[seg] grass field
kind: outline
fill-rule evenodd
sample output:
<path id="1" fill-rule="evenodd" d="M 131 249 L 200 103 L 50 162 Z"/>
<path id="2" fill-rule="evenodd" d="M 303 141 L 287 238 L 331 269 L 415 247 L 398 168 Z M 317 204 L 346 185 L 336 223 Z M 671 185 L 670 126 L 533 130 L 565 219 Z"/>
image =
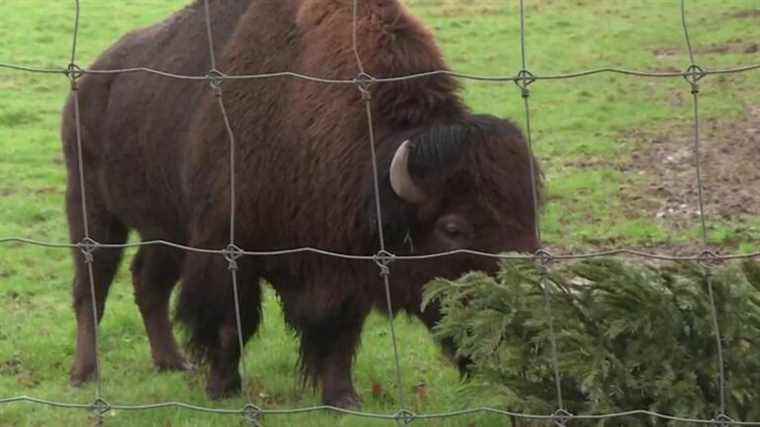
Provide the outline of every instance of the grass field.
<path id="1" fill-rule="evenodd" d="M 693 108 L 688 84 L 682 79 L 651 79 L 602 74 L 568 81 L 538 81 L 532 85 L 531 108 L 534 143 L 547 177 L 548 202 L 543 219 L 543 236 L 548 246 L 561 252 L 625 246 L 668 252 L 701 251 L 691 143 Z M 68 251 L 2 243 L 0 247 L 0 399 L 19 395 L 90 404 L 95 388 L 72 389 L 68 384 L 68 371 L 73 353 L 74 321 L 70 306 L 71 265 Z M 677 0 L 644 0 L 635 2 L 526 0 L 528 69 L 539 76 L 607 66 L 650 71 L 682 71 L 689 65 Z M 67 239 L 63 208 L 65 177 L 58 135 L 60 112 L 69 87 L 63 75 L 39 75 L 0 68 L 0 237 L 17 236 L 61 242 Z M 705 167 L 707 225 L 710 243 L 724 252 L 760 251 L 760 70 L 741 74 L 708 77 L 701 81 L 700 103 Z M 147 342 L 125 270 L 121 272 L 111 294 L 102 328 L 101 354 L 105 399 L 112 403 L 145 403 L 172 400 L 226 408 L 241 408 L 245 399 L 207 402 L 199 375 L 157 374 L 152 369 Z M 514 75 L 521 68 L 517 1 L 409 0 L 412 9 L 434 29 L 452 67 L 458 71 L 487 75 Z M 74 14 L 73 1 L 0 0 L 0 62 L 62 68 L 68 63 Z M 719 2 L 686 2 L 696 62 L 706 70 L 760 63 L 760 0 L 728 0 Z M 282 322 L 276 298 L 270 293 L 266 301 L 264 326 L 247 351 L 248 394 L 255 403 L 266 408 L 304 407 L 318 403 L 318 396 L 299 387 L 294 373 L 296 343 Z M 416 321 L 397 318 L 408 409 L 425 414 L 478 405 L 478 396 L 466 394 L 454 368 L 444 359 L 425 330 Z M 87 64 L 128 30 L 160 20 L 187 2 L 183 0 L 83 0 L 77 62 Z M 367 411 L 389 413 L 398 410 L 392 348 L 385 318 L 374 315 L 366 326 L 355 379 Z M 238 418 L 164 409 L 129 413 L 111 411 L 106 425 L 202 426 L 239 424 Z M 522 100 L 514 84 L 470 83 L 466 85 L 465 97 L 475 110 L 511 117 L 524 128 Z M 82 425 L 90 418 L 87 412 L 11 403 L 0 407 L 0 426 Z M 266 425 L 353 426 L 393 424 L 350 417 L 311 414 L 265 418 Z M 414 423 L 433 426 L 505 425 L 500 417 L 482 416 Z"/>

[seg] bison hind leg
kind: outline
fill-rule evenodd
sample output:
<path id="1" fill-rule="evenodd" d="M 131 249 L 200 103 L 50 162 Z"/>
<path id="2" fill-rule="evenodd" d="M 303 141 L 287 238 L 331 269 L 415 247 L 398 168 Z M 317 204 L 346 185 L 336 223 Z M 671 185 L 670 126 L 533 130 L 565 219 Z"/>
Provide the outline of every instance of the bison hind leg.
<path id="1" fill-rule="evenodd" d="M 106 299 L 124 251 L 120 248 L 99 248 L 92 253 L 92 264 L 88 266 L 83 256 L 77 248 L 73 252 L 75 267 L 75 275 L 73 287 L 73 303 L 77 326 L 75 355 L 70 374 L 70 383 L 74 386 L 79 386 L 95 378 L 97 369 L 96 330 L 104 314 Z M 90 214 L 89 229 L 91 238 L 101 243 L 121 244 L 126 241 L 128 230 L 121 223 L 107 216 L 98 216 L 94 208 Z M 72 242 L 80 242 L 84 235 L 84 230 L 78 222 L 79 218 L 78 206 L 73 206 L 69 203 L 69 222 Z M 97 312 L 97 320 L 93 314 L 93 299 Z M 93 298 L 92 289 L 95 294 Z"/>
<path id="2" fill-rule="evenodd" d="M 168 310 L 171 292 L 179 277 L 182 258 L 182 253 L 176 249 L 160 246 L 147 246 L 141 248 L 135 257 L 131 267 L 132 271 L 135 299 L 143 319 L 144 324 L 149 339 L 154 365 L 160 370 L 192 370 L 192 365 L 188 363 L 178 350 L 169 319 Z"/>

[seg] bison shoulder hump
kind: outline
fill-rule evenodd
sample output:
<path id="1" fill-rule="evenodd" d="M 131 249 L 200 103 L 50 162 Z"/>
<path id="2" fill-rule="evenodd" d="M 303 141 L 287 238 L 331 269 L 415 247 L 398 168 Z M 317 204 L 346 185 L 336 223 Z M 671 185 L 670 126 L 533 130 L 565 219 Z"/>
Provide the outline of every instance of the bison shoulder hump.
<path id="1" fill-rule="evenodd" d="M 328 20 L 334 23 L 333 19 L 350 22 L 353 20 L 353 0 L 302 0 L 299 5 L 296 20 L 300 28 L 307 31 L 324 23 Z M 404 13 L 404 8 L 398 0 L 372 0 L 358 2 L 357 19 L 370 18 L 374 20 L 379 20 L 381 24 L 390 24 L 396 21 L 400 15 Z"/>

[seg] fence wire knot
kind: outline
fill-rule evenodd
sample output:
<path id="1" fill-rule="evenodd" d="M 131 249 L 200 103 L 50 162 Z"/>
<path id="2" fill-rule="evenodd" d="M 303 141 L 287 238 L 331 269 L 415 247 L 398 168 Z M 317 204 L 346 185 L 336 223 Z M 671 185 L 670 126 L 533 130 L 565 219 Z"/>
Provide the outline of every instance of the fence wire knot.
<path id="1" fill-rule="evenodd" d="M 263 412 L 260 408 L 250 403 L 243 408 L 242 413 L 244 418 L 250 425 L 258 427 L 262 425 L 260 422 Z"/>
<path id="2" fill-rule="evenodd" d="M 94 259 L 93 253 L 100 247 L 99 243 L 89 237 L 85 237 L 76 245 L 80 250 L 84 257 L 86 263 L 92 263 Z"/>
<path id="3" fill-rule="evenodd" d="M 558 427 L 566 427 L 568 422 L 573 418 L 573 414 L 569 412 L 564 409 L 557 409 L 552 416 L 552 422 Z"/>
<path id="4" fill-rule="evenodd" d="M 365 72 L 360 72 L 353 80 L 353 82 L 356 86 L 360 92 L 363 100 L 367 101 L 371 100 L 370 87 L 376 82 L 376 78 Z"/>
<path id="5" fill-rule="evenodd" d="M 533 256 L 534 260 L 538 261 L 539 265 L 543 268 L 546 268 L 555 261 L 555 257 L 548 251 L 544 249 L 540 249 L 535 252 Z"/>
<path id="6" fill-rule="evenodd" d="M 692 89 L 690 93 L 695 94 L 699 92 L 699 87 L 698 83 L 702 78 L 706 76 L 704 69 L 697 65 L 691 64 L 687 69 L 683 76 L 686 81 L 690 84 Z"/>
<path id="7" fill-rule="evenodd" d="M 381 250 L 374 255 L 373 259 L 376 264 L 380 269 L 380 276 L 387 276 L 390 274 L 390 270 L 389 266 L 395 259 L 395 255 L 385 250 Z"/>
<path id="8" fill-rule="evenodd" d="M 69 80 L 71 85 L 71 90 L 75 92 L 78 88 L 77 81 L 80 77 L 84 75 L 84 71 L 80 67 L 74 63 L 70 63 L 64 71 L 64 73 Z"/>
<path id="9" fill-rule="evenodd" d="M 224 82 L 226 75 L 213 67 L 207 74 L 206 77 L 211 87 L 216 90 L 221 89 L 221 87 Z"/>
<path id="10" fill-rule="evenodd" d="M 416 416 L 413 412 L 403 409 L 394 414 L 394 418 L 399 425 L 409 425 L 416 420 Z"/>
<path id="11" fill-rule="evenodd" d="M 725 414 L 723 413 L 719 413 L 712 421 L 712 426 L 717 427 L 728 427 L 734 424 L 734 420 Z"/>
<path id="12" fill-rule="evenodd" d="M 97 398 L 92 403 L 89 408 L 90 410 L 95 416 L 100 417 L 106 414 L 112 409 L 110 404 L 102 398 Z"/>
<path id="13" fill-rule="evenodd" d="M 530 93 L 528 88 L 536 79 L 534 74 L 527 70 L 524 69 L 519 71 L 514 81 L 517 86 L 521 89 L 521 94 L 523 98 L 529 97 Z"/>
<path id="14" fill-rule="evenodd" d="M 705 250 L 699 255 L 698 260 L 699 265 L 700 265 L 709 271 L 710 268 L 719 265 L 721 262 L 719 255 L 715 252 L 710 249 Z"/>
<path id="15" fill-rule="evenodd" d="M 223 256 L 228 262 L 228 270 L 237 270 L 238 268 L 237 260 L 243 256 L 244 254 L 242 249 L 236 245 L 231 242 L 222 252 Z"/>
<path id="16" fill-rule="evenodd" d="M 73 63 L 70 63 L 67 67 L 64 73 L 72 82 L 78 80 L 83 74 L 84 76 L 84 72 L 77 64 Z"/>

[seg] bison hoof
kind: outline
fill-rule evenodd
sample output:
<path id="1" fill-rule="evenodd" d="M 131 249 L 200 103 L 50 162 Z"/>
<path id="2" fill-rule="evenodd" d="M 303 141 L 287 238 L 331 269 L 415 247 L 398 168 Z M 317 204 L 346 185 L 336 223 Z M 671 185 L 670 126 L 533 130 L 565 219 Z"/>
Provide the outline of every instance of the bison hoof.
<path id="1" fill-rule="evenodd" d="M 183 358 L 179 357 L 179 358 L 173 360 L 167 361 L 156 361 L 155 365 L 159 372 L 169 371 L 192 372 L 196 370 L 196 366 L 191 363 L 187 361 Z"/>
<path id="2" fill-rule="evenodd" d="M 73 368 L 70 375 L 70 384 L 74 387 L 80 387 L 89 382 L 95 378 L 96 369 L 93 366 L 88 368 Z"/>
<path id="3" fill-rule="evenodd" d="M 331 398 L 327 398 L 323 401 L 325 405 L 331 406 L 342 409 L 353 410 L 360 410 L 362 406 L 361 400 L 359 398 L 355 393 L 348 393 L 344 395 Z"/>
<path id="4" fill-rule="evenodd" d="M 235 376 L 231 378 L 209 378 L 206 390 L 207 395 L 210 400 L 219 400 L 237 396 L 241 394 L 241 380 L 239 376 Z"/>

